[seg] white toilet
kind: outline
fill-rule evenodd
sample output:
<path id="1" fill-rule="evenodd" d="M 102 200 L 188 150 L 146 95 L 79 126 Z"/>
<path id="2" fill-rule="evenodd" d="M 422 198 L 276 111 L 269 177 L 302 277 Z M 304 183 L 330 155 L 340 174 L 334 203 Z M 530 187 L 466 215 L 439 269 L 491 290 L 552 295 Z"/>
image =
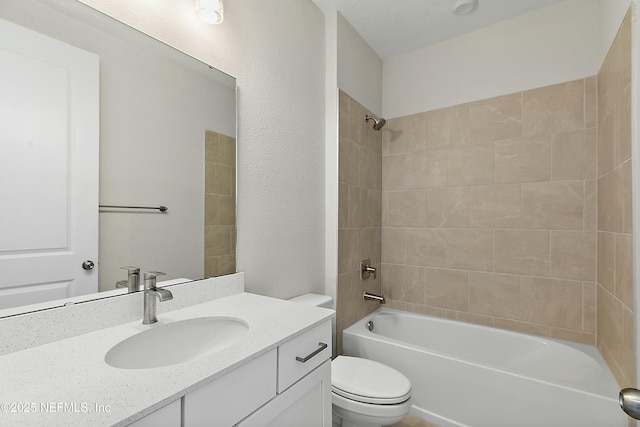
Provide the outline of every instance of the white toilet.
<path id="1" fill-rule="evenodd" d="M 404 375 L 388 366 L 368 359 L 346 356 L 338 356 L 331 363 L 332 377 L 332 395 L 333 427 L 378 427 L 390 425 L 398 422 L 406 416 L 411 406 L 411 383 Z M 314 294 L 305 294 L 290 300 L 296 302 L 326 308 L 332 308 L 332 298 L 327 296 Z"/>

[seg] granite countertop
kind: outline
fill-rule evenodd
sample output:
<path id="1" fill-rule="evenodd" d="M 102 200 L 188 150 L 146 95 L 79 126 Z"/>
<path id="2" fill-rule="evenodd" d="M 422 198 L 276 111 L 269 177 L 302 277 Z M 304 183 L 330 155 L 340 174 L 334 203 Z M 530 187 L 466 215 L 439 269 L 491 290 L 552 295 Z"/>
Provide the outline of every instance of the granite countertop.
<path id="1" fill-rule="evenodd" d="M 159 315 L 156 325 L 142 325 L 140 320 L 116 326 L 9 354 L 0 357 L 0 426 L 87 426 L 126 425 L 197 389 L 230 371 L 267 352 L 287 340 L 302 333 L 334 315 L 332 310 L 318 308 L 248 293 L 240 293 Z M 249 331 L 235 343 L 219 351 L 192 361 L 165 367 L 139 370 L 117 369 L 106 364 L 104 357 L 109 349 L 126 338 L 153 327 L 180 320 L 207 316 L 239 317 L 249 325 Z"/>

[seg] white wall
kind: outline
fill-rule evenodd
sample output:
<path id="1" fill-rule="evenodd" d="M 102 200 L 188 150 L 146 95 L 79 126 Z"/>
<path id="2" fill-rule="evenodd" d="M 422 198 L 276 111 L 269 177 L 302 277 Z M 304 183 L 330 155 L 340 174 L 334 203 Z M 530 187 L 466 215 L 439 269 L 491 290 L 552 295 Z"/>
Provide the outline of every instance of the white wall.
<path id="1" fill-rule="evenodd" d="M 226 0 L 225 5 L 225 22 L 218 26 L 205 25 L 194 15 L 194 0 L 81 0 L 86 3 L 236 77 L 238 90 L 238 248 L 237 269 L 244 272 L 247 290 L 278 297 L 289 297 L 310 291 L 322 292 L 324 288 L 324 95 L 324 16 L 311 1 L 287 0 L 272 2 L 261 0 Z"/>
<path id="2" fill-rule="evenodd" d="M 337 299 L 338 253 L 338 93 L 337 88 L 341 88 L 368 109 L 380 116 L 382 109 L 382 61 L 348 22 L 334 9 L 323 10 L 325 14 L 325 136 L 325 284 L 324 293 Z"/>
<path id="3" fill-rule="evenodd" d="M 600 0 L 600 8 L 599 8 L 601 33 L 600 54 L 603 61 L 617 33 L 632 0 Z"/>
<path id="4" fill-rule="evenodd" d="M 602 61 L 601 46 L 600 0 L 567 0 L 421 49 L 385 59 L 383 69 L 383 114 L 387 119 L 411 114 L 581 78 L 597 74 Z"/>
<path id="5" fill-rule="evenodd" d="M 382 61 L 375 52 L 343 16 L 337 13 L 337 55 L 338 87 L 379 117 L 382 113 Z"/>
<path id="6" fill-rule="evenodd" d="M 338 172 L 339 150 L 339 109 L 338 78 L 338 15 L 335 10 L 325 10 L 325 138 L 325 284 L 324 293 L 337 301 L 338 259 L 338 243 L 339 181 Z"/>

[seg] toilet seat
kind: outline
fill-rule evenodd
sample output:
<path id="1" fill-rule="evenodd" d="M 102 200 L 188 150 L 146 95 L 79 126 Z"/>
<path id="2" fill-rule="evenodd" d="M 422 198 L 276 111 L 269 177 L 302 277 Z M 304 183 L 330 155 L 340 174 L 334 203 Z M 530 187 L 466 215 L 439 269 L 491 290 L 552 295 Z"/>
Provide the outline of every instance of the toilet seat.
<path id="1" fill-rule="evenodd" d="M 372 360 L 346 356 L 339 356 L 332 361 L 332 392 L 346 399 L 368 404 L 383 405 L 391 405 L 400 404 L 408 400 L 411 394 L 411 383 L 404 375 L 392 368 Z"/>

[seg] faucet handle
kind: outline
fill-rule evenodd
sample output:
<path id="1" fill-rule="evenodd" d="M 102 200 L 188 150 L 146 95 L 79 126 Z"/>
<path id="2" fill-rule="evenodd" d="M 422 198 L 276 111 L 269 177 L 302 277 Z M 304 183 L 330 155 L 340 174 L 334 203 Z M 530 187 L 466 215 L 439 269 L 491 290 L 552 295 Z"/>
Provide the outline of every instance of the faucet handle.
<path id="1" fill-rule="evenodd" d="M 159 276 L 166 275 L 166 273 L 157 271 L 150 271 L 148 272 L 144 272 L 144 280 L 148 280 L 157 278 Z"/>
<path id="2" fill-rule="evenodd" d="M 365 259 L 360 262 L 360 280 L 367 280 L 372 272 L 374 280 L 376 279 L 376 268 L 371 266 L 371 262 L 370 259 Z"/>
<path id="3" fill-rule="evenodd" d="M 156 278 L 159 276 L 165 275 L 167 274 L 162 272 L 156 271 L 151 271 L 147 272 L 144 272 L 144 289 L 147 290 L 155 290 L 156 288 Z"/>
<path id="4" fill-rule="evenodd" d="M 129 293 L 131 293 L 139 291 L 139 287 L 140 277 L 139 279 L 140 268 L 133 266 L 124 266 L 119 268 L 128 270 L 128 278 L 125 282 Z M 119 286 L 117 282 L 115 287 L 126 287 L 124 286 Z"/>

